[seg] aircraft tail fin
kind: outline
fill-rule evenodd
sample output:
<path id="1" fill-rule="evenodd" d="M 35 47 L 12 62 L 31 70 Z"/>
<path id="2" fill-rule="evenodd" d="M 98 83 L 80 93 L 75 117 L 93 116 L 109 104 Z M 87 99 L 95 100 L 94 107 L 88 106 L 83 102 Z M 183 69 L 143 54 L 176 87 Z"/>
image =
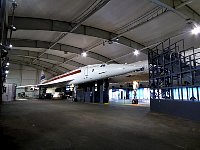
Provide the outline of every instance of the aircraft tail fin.
<path id="1" fill-rule="evenodd" d="M 46 81 L 46 78 L 43 70 L 42 69 L 40 79 L 40 83 L 44 83 L 42 82 Z"/>

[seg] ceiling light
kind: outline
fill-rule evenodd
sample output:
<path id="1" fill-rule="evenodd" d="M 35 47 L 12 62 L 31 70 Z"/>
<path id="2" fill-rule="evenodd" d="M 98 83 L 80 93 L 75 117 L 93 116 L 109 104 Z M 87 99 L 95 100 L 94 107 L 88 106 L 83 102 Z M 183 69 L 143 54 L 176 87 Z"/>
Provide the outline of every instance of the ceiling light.
<path id="1" fill-rule="evenodd" d="M 14 47 L 10 44 L 9 47 L 10 48 Z"/>
<path id="2" fill-rule="evenodd" d="M 12 31 L 16 31 L 17 30 L 15 26 L 11 25 L 10 24 L 10 28 Z"/>
<path id="3" fill-rule="evenodd" d="M 7 62 L 6 65 L 9 66 L 10 64 L 11 63 Z"/>
<path id="4" fill-rule="evenodd" d="M 13 31 L 16 31 L 16 27 L 14 26 L 12 27 Z"/>
<path id="5" fill-rule="evenodd" d="M 111 43 L 115 43 L 119 44 L 118 41 L 119 43 L 119 38 L 118 37 L 111 40 L 113 42 Z"/>
<path id="6" fill-rule="evenodd" d="M 133 53 L 135 53 L 133 54 L 137 56 L 139 53 L 138 49 L 137 51 L 136 49 Z"/>
<path id="7" fill-rule="evenodd" d="M 88 56 L 87 55 L 86 51 L 85 53 L 84 51 L 81 55 L 84 57 Z"/>
<path id="8" fill-rule="evenodd" d="M 199 34 L 200 32 L 200 26 L 197 26 L 191 30 L 191 33 L 195 35 Z"/>
<path id="9" fill-rule="evenodd" d="M 8 74 L 9 72 L 10 71 L 6 70 L 5 73 Z"/>

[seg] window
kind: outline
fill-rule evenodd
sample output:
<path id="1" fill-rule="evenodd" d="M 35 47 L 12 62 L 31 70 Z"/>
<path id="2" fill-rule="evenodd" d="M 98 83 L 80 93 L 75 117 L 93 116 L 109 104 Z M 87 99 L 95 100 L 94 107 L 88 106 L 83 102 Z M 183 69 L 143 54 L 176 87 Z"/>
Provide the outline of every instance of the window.
<path id="1" fill-rule="evenodd" d="M 101 64 L 103 65 L 100 65 L 100 67 L 105 67 L 105 64 Z"/>

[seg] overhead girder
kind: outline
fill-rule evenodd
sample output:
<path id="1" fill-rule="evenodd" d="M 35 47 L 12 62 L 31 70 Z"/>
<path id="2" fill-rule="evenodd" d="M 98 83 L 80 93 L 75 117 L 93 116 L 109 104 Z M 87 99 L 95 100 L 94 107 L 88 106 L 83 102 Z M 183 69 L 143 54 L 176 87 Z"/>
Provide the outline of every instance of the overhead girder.
<path id="1" fill-rule="evenodd" d="M 58 73 L 52 70 L 50 70 L 47 68 L 43 66 L 36 64 L 38 65 L 34 64 L 30 64 L 26 62 L 21 61 L 13 59 L 11 60 L 10 61 L 11 65 L 12 63 L 15 64 L 20 64 L 26 66 L 32 67 L 36 69 L 43 70 L 53 75 L 58 75 Z"/>
<path id="2" fill-rule="evenodd" d="M 64 73 L 63 69 L 60 68 L 62 67 L 54 68 L 52 67 L 56 64 L 54 64 L 41 60 L 37 60 L 37 63 L 32 65 L 35 65 L 44 66 L 46 70 L 50 70 L 56 72 L 58 73 L 56 74 L 60 74 Z M 29 58 L 15 55 L 8 55 L 11 61 L 14 60 L 23 61 L 21 62 L 26 62 L 28 64 L 32 64 L 29 62 L 31 62 L 33 58 Z"/>
<path id="3" fill-rule="evenodd" d="M 183 2 L 182 0 L 180 0 L 176 1 L 172 0 L 149 0 L 156 4 L 160 6 L 164 7 L 178 15 L 187 21 L 194 21 L 198 23 L 200 22 L 200 14 L 197 13 L 197 12 L 187 5 L 189 3 L 193 1 L 189 0 Z"/>
<path id="4" fill-rule="evenodd" d="M 12 45 L 15 47 L 26 47 L 37 48 L 41 48 L 48 49 L 51 44 L 51 42 L 41 41 L 34 40 L 22 39 L 12 39 Z M 68 45 L 62 44 L 57 43 L 53 48 L 53 50 L 57 50 L 67 52 L 73 53 L 81 55 L 81 53 L 84 51 L 80 48 Z M 87 56 L 100 61 L 102 62 L 106 62 L 112 60 L 102 55 L 95 53 L 91 51 L 89 51 L 88 53 L 87 51 Z M 68 61 L 66 58 L 65 61 L 70 62 L 71 62 L 71 65 L 78 65 L 79 67 L 83 66 L 83 64 L 76 62 L 72 60 Z M 43 55 L 39 56 L 42 57 L 43 57 Z M 116 61 L 115 63 L 117 63 Z"/>
<path id="5" fill-rule="evenodd" d="M 16 50 L 13 51 L 9 52 L 8 56 L 12 59 L 14 57 L 20 57 L 24 60 L 25 59 L 29 61 L 29 64 L 32 60 L 33 59 L 38 58 L 33 55 L 25 55 L 27 54 L 25 50 L 25 53 L 17 53 L 15 52 Z M 39 62 L 45 63 L 43 64 L 49 67 L 53 67 L 57 64 L 56 63 L 52 63 L 47 60 L 45 60 L 37 59 L 36 63 L 41 63 Z M 63 72 L 65 72 L 72 71 L 64 67 L 60 66 L 57 66 L 55 67 Z M 34 54 L 33 52 L 32 54 Z M 52 66 L 49 66 L 50 65 Z"/>
<path id="6" fill-rule="evenodd" d="M 26 30 L 41 30 L 52 31 L 65 32 L 69 32 L 73 27 L 75 25 L 69 22 L 61 21 L 46 19 L 39 18 L 21 17 L 15 17 L 15 25 L 17 29 Z M 77 29 L 72 32 L 76 34 L 80 34 L 96 37 L 103 39 L 109 40 L 117 36 L 117 34 L 111 32 L 96 28 L 84 25 L 82 25 L 77 28 Z M 123 36 L 119 37 L 118 43 L 122 44 L 135 49 L 141 49 L 145 46 L 135 41 L 130 39 Z M 147 54 L 148 52 L 148 50 L 144 50 L 143 52 Z M 10 17 L 9 20 L 11 19 Z"/>
<path id="7" fill-rule="evenodd" d="M 14 55 L 23 55 L 28 57 L 29 56 L 34 58 L 38 58 L 39 60 L 38 56 L 42 53 L 38 52 L 26 50 L 23 50 L 15 48 L 16 49 L 14 49 L 10 51 L 9 50 L 9 54 Z M 46 54 L 44 54 L 39 58 L 42 58 L 51 60 L 56 61 L 60 63 L 67 61 L 69 59 L 66 59 L 66 58 L 54 55 L 45 53 Z M 72 60 L 68 61 L 67 63 L 70 65 L 77 67 L 81 67 L 85 66 L 85 65 Z"/>

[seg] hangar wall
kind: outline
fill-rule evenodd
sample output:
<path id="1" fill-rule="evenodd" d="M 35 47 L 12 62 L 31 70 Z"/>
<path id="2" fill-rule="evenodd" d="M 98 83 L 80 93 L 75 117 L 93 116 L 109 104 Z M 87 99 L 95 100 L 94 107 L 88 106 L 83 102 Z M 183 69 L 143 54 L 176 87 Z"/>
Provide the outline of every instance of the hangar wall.
<path id="1" fill-rule="evenodd" d="M 9 72 L 8 76 L 6 80 L 7 83 L 13 83 L 17 84 L 17 86 L 27 85 L 31 85 L 38 84 L 40 81 L 41 70 L 26 66 L 18 64 L 10 64 L 9 68 Z M 47 79 L 52 77 L 52 75 L 48 73 L 45 72 L 45 75 Z"/>

